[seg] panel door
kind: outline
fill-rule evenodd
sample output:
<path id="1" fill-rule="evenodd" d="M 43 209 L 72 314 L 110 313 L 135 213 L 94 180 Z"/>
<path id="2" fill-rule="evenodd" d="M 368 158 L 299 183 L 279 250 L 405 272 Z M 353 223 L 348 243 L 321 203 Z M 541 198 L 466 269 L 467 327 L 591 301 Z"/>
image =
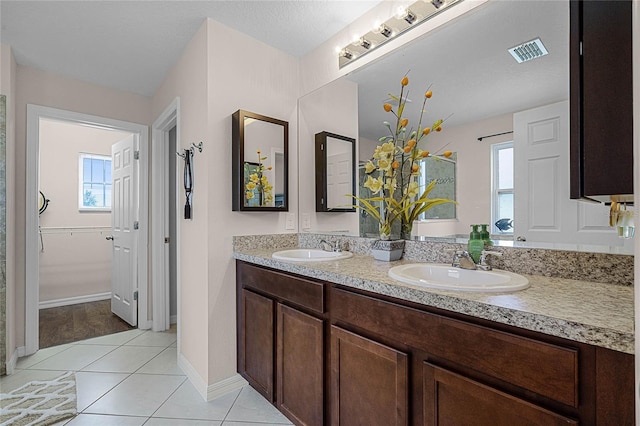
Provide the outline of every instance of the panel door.
<path id="1" fill-rule="evenodd" d="M 408 355 L 387 346 L 332 325 L 331 330 L 331 414 L 333 426 L 396 426 L 408 424 Z"/>
<path id="2" fill-rule="evenodd" d="M 111 306 L 112 312 L 131 325 L 137 325 L 137 302 L 134 298 L 134 293 L 137 289 L 137 240 L 134 227 L 137 184 L 137 175 L 136 164 L 134 160 L 135 140 L 135 135 L 132 135 L 112 146 L 112 271 L 112 287 Z"/>
<path id="3" fill-rule="evenodd" d="M 485 426 L 542 425 L 546 426 L 563 425 L 575 425 L 579 424 L 576 420 L 566 417 L 467 378 L 425 362 L 423 366 L 423 425 L 428 426 Z"/>
<path id="4" fill-rule="evenodd" d="M 238 337 L 240 341 L 239 349 L 242 353 L 240 357 L 242 363 L 239 367 L 241 373 L 255 389 L 272 403 L 274 399 L 274 312 L 274 301 L 247 290 L 242 289 L 242 328 L 241 333 Z"/>
<path id="5" fill-rule="evenodd" d="M 284 305 L 277 304 L 277 406 L 284 414 L 297 424 L 311 426 L 323 426 L 324 382 L 323 367 L 324 357 L 323 321 Z"/>

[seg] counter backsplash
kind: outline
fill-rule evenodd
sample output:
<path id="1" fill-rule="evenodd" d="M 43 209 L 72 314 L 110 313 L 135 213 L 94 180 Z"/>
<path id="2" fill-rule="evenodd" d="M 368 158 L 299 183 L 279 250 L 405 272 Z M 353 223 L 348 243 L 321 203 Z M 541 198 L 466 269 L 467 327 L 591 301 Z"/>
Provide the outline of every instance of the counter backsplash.
<path id="1" fill-rule="evenodd" d="M 634 281 L 634 256 L 630 255 L 526 248 L 495 247 L 491 249 L 500 252 L 504 256 L 491 258 L 491 264 L 497 269 L 503 269 L 517 273 L 632 286 Z M 233 237 L 234 251 L 242 251 L 254 249 L 271 249 L 296 247 L 311 248 L 318 248 L 322 239 L 332 243 L 340 241 L 346 249 L 356 254 L 371 255 L 371 246 L 376 239 L 345 236 L 337 236 L 333 234 L 303 234 L 282 234 L 239 236 Z M 403 259 L 411 261 L 443 263 L 451 262 L 453 251 L 467 249 L 465 244 L 434 241 L 406 241 Z"/>

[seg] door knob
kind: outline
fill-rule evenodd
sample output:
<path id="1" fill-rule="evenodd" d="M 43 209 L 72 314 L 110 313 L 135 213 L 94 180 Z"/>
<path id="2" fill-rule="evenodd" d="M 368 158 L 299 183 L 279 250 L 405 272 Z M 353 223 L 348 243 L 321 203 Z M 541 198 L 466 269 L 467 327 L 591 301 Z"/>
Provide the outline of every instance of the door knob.
<path id="1" fill-rule="evenodd" d="M 106 240 L 114 240 L 114 237 L 112 236 L 108 236 L 107 235 Z"/>

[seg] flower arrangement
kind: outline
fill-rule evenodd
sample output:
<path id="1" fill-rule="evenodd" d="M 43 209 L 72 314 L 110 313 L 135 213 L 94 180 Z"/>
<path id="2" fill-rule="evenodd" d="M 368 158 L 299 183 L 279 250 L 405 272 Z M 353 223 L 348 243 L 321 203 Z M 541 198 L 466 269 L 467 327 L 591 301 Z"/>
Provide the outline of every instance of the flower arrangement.
<path id="1" fill-rule="evenodd" d="M 437 205 L 448 203 L 455 203 L 455 201 L 442 198 L 428 198 L 436 184 L 435 180 L 421 188 L 419 181 L 421 170 L 420 163 L 432 155 L 429 151 L 419 148 L 419 143 L 432 132 L 441 132 L 444 120 L 439 119 L 430 126 L 421 127 L 426 104 L 433 94 L 429 89 L 425 93 L 417 129 L 409 128 L 409 120 L 402 115 L 407 101 L 409 80 L 406 75 L 401 81 L 400 97 L 390 96 L 398 105 L 396 110 L 389 102 L 382 105 L 385 111 L 394 115 L 396 119 L 394 125 L 386 121 L 384 123 L 390 134 L 379 139 L 380 144 L 374 151 L 373 156 L 365 165 L 366 180 L 364 184 L 375 196 L 368 198 L 352 197 L 360 203 L 354 207 L 363 209 L 378 221 L 381 240 L 390 240 L 392 226 L 397 219 L 401 221 L 400 237 L 404 239 L 410 237 L 413 223 L 425 211 Z M 440 155 L 434 156 L 449 158 L 453 154 L 449 151 L 445 151 Z"/>
<path id="2" fill-rule="evenodd" d="M 245 163 L 245 175 L 248 175 L 248 181 L 245 186 L 246 190 L 245 196 L 247 201 L 255 200 L 257 194 L 257 202 L 258 206 L 270 206 L 273 202 L 273 187 L 269 182 L 267 176 L 264 174 L 265 170 L 272 170 L 271 166 L 266 167 L 262 162 L 268 158 L 261 156 L 261 151 L 257 150 L 258 161 L 257 165 L 249 163 Z M 253 170 L 248 170 L 247 167 L 253 167 Z"/>

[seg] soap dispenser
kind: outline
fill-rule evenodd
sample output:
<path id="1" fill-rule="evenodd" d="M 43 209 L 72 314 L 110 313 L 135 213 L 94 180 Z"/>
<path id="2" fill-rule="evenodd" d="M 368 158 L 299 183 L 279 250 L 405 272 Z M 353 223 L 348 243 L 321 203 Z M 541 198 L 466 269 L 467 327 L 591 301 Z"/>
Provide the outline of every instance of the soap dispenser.
<path id="1" fill-rule="evenodd" d="M 484 249 L 484 241 L 481 236 L 481 234 L 478 230 L 479 225 L 471 225 L 472 231 L 471 231 L 468 243 L 468 251 L 471 256 L 476 264 L 478 263 L 481 253 Z"/>
<path id="2" fill-rule="evenodd" d="M 493 242 L 491 241 L 490 236 L 488 229 L 489 224 L 481 224 L 480 227 L 481 227 L 481 231 L 480 232 L 481 238 L 484 242 L 485 246 L 493 246 Z"/>

